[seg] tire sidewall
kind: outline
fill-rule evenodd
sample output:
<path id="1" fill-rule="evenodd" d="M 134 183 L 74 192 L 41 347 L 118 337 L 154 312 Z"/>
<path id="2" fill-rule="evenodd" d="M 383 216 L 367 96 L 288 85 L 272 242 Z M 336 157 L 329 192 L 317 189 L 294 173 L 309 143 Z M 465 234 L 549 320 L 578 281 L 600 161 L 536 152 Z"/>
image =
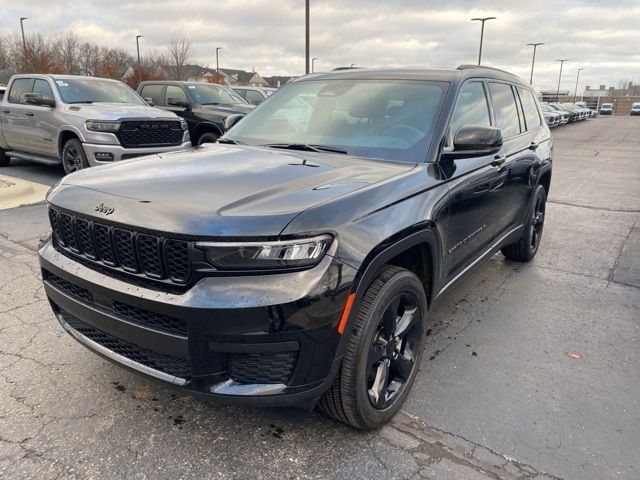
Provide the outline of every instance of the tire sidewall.
<path id="1" fill-rule="evenodd" d="M 394 275 L 383 287 L 375 299 L 371 311 L 358 312 L 358 315 L 369 315 L 359 345 L 357 356 L 356 390 L 355 395 L 359 416 L 365 428 L 372 428 L 380 426 L 385 423 L 397 413 L 406 399 L 411 389 L 419 368 L 423 353 L 427 320 L 427 303 L 423 287 L 420 281 L 412 272 L 405 270 Z M 368 395 L 366 363 L 368 350 L 373 341 L 373 337 L 377 330 L 381 316 L 391 301 L 400 293 L 407 290 L 415 294 L 418 299 L 419 307 L 422 313 L 422 327 L 421 343 L 417 348 L 414 368 L 402 391 L 392 405 L 383 410 L 376 409 L 371 403 Z"/>
<path id="2" fill-rule="evenodd" d="M 71 139 L 64 143 L 62 154 L 62 165 L 66 175 L 67 175 L 76 171 L 79 171 L 88 167 L 88 163 L 84 149 L 81 142 L 77 139 Z M 64 159 L 65 151 L 72 146 L 75 146 L 79 153 L 81 159 L 80 166 L 77 170 L 71 171 L 67 171 L 66 165 Z"/>
<path id="3" fill-rule="evenodd" d="M 542 235 L 544 231 L 544 220 L 546 220 L 546 190 L 542 185 L 538 185 L 533 196 L 531 206 L 529 210 L 526 232 L 528 253 L 531 259 L 533 258 L 539 249 L 542 239 Z M 532 251 L 531 246 L 531 225 L 537 202 L 541 196 L 544 207 L 544 217 L 542 226 L 539 234 L 540 236 L 537 246 Z"/>
<path id="4" fill-rule="evenodd" d="M 199 136 L 197 143 L 197 146 L 200 146 L 204 144 L 208 144 L 215 143 L 219 137 L 218 135 L 213 132 L 206 132 Z M 206 142 L 202 142 L 203 138 L 208 138 L 213 140 L 211 140 Z"/>

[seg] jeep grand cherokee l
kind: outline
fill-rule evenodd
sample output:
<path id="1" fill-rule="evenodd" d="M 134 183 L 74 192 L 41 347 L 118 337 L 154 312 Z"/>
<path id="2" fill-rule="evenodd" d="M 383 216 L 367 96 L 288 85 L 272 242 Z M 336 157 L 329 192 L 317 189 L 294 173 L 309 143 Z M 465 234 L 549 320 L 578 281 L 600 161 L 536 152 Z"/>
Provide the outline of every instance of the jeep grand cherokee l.
<path id="1" fill-rule="evenodd" d="M 11 158 L 28 160 L 48 164 L 62 164 L 66 174 L 84 168 L 139 156 L 185 149 L 191 147 L 186 123 L 173 114 L 150 106 L 129 87 L 122 82 L 100 78 L 65 75 L 29 75 L 15 75 L 9 83 L 5 97 L 0 104 L 0 166 L 8 165 Z"/>
<path id="2" fill-rule="evenodd" d="M 250 113 L 210 148 L 126 162 L 68 176 L 47 195 L 53 236 L 38 249 L 46 293 L 62 327 L 81 344 L 113 361 L 145 375 L 191 391 L 252 405 L 313 407 L 317 401 L 324 412 L 356 428 L 375 428 L 394 416 L 408 395 L 421 361 L 430 312 L 439 298 L 497 250 L 515 261 L 530 261 L 539 249 L 551 176 L 552 140 L 533 91 L 517 77 L 499 70 L 465 65 L 455 70 L 405 69 L 361 69 L 308 75 L 284 86 L 279 93 Z M 292 108 L 302 96 L 316 98 L 307 108 Z"/>
<path id="3" fill-rule="evenodd" d="M 199 82 L 159 81 L 148 81 L 141 83 L 138 87 L 138 91 L 141 96 L 151 101 L 154 106 L 170 111 L 184 119 L 187 123 L 191 139 L 194 146 L 215 142 L 226 131 L 225 120 L 234 115 L 243 115 L 251 111 L 255 107 L 248 103 L 231 88 L 219 85 Z"/>

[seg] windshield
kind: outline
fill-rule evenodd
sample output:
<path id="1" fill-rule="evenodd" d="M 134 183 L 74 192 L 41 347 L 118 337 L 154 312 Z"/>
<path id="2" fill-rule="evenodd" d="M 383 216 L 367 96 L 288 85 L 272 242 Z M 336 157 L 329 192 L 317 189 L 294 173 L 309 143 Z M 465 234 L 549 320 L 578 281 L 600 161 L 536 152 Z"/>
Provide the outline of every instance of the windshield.
<path id="1" fill-rule="evenodd" d="M 344 151 L 351 155 L 401 161 L 418 162 L 424 161 L 447 87 L 448 82 L 387 80 L 340 80 L 308 80 L 288 84 L 269 100 L 258 107 L 230 131 L 224 138 L 251 145 L 288 144 L 300 144 L 327 147 Z"/>
<path id="2" fill-rule="evenodd" d="M 612 104 L 610 103 L 603 103 L 602 106 L 602 108 L 611 108 L 612 106 Z"/>
<path id="3" fill-rule="evenodd" d="M 100 102 L 123 103 L 142 105 L 147 105 L 132 89 L 123 83 L 116 81 L 93 79 L 72 78 L 74 79 L 63 79 L 55 80 L 56 86 L 61 98 L 64 103 L 91 103 Z"/>
<path id="4" fill-rule="evenodd" d="M 213 84 L 189 84 L 187 86 L 190 95 L 195 103 L 203 105 L 228 104 L 234 105 L 237 104 L 247 105 L 247 102 L 239 95 L 229 88 Z"/>

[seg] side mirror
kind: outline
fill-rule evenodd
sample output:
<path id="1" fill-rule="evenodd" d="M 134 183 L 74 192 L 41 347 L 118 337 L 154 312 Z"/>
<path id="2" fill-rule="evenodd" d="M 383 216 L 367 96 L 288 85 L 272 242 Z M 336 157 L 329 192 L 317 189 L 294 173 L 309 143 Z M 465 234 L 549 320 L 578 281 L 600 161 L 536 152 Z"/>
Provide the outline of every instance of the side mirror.
<path id="1" fill-rule="evenodd" d="M 171 97 L 167 99 L 168 106 L 169 105 L 179 107 L 183 107 L 187 109 L 191 108 L 190 107 L 190 103 L 183 101 L 173 97 Z"/>
<path id="2" fill-rule="evenodd" d="M 149 97 L 145 97 L 144 100 L 148 105 L 153 106 L 154 106 L 154 103 L 153 98 Z"/>
<path id="3" fill-rule="evenodd" d="M 246 115 L 242 114 L 233 114 L 229 116 L 224 120 L 224 126 L 226 131 L 227 131 L 237 124 Z"/>
<path id="4" fill-rule="evenodd" d="M 456 131 L 453 142 L 453 150 L 449 153 L 455 156 L 469 157 L 474 156 L 490 155 L 498 152 L 503 144 L 501 128 L 472 125 L 464 125 Z"/>
<path id="5" fill-rule="evenodd" d="M 25 93 L 24 96 L 25 103 L 32 105 L 53 107 L 55 106 L 55 102 L 53 99 L 45 98 L 39 93 Z"/>

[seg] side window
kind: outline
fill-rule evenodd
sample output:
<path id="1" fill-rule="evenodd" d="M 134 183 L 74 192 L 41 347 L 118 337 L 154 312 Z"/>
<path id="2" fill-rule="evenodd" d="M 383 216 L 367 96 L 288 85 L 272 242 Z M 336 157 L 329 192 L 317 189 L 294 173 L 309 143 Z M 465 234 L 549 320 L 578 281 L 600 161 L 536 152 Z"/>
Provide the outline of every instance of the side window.
<path id="1" fill-rule="evenodd" d="M 502 129 L 502 134 L 504 139 L 510 138 L 520 133 L 520 128 L 518 110 L 514 94 L 510 85 L 501 83 L 496 83 L 490 82 L 489 86 L 495 114 L 496 118 L 496 126 Z"/>
<path id="2" fill-rule="evenodd" d="M 46 80 L 40 79 L 35 79 L 34 84 L 32 88 L 32 93 L 37 93 L 41 94 L 44 99 L 50 100 L 54 100 L 53 94 L 51 88 L 49 84 Z"/>
<path id="3" fill-rule="evenodd" d="M 526 89 L 518 88 L 518 90 L 524 112 L 524 116 L 526 121 L 527 129 L 530 130 L 534 129 L 542 125 L 537 103 L 531 91 Z"/>
<path id="4" fill-rule="evenodd" d="M 32 80 L 31 78 L 21 78 L 15 80 L 12 84 L 8 96 L 8 101 L 11 103 L 24 103 L 23 95 L 29 92 Z"/>
<path id="5" fill-rule="evenodd" d="M 234 90 L 235 92 L 243 98 L 246 99 L 246 92 L 247 91 L 239 89 L 241 90 Z"/>
<path id="6" fill-rule="evenodd" d="M 464 125 L 491 126 L 488 104 L 482 82 L 472 82 L 466 84 L 461 88 L 453 115 L 450 124 L 450 134 L 453 136 L 458 129 Z"/>
<path id="7" fill-rule="evenodd" d="M 182 88 L 177 86 L 171 85 L 167 85 L 166 89 L 165 100 L 164 104 L 168 106 L 168 99 L 171 98 L 184 102 L 189 102 L 186 94 Z"/>
<path id="8" fill-rule="evenodd" d="M 264 98 L 258 91 L 254 90 L 246 90 L 246 100 L 251 103 L 258 103 L 263 102 Z"/>
<path id="9" fill-rule="evenodd" d="M 155 106 L 156 105 L 163 105 L 163 95 L 162 97 L 163 89 L 163 85 L 159 84 L 148 84 L 143 87 L 141 91 L 141 96 L 144 98 L 151 98 Z"/>

